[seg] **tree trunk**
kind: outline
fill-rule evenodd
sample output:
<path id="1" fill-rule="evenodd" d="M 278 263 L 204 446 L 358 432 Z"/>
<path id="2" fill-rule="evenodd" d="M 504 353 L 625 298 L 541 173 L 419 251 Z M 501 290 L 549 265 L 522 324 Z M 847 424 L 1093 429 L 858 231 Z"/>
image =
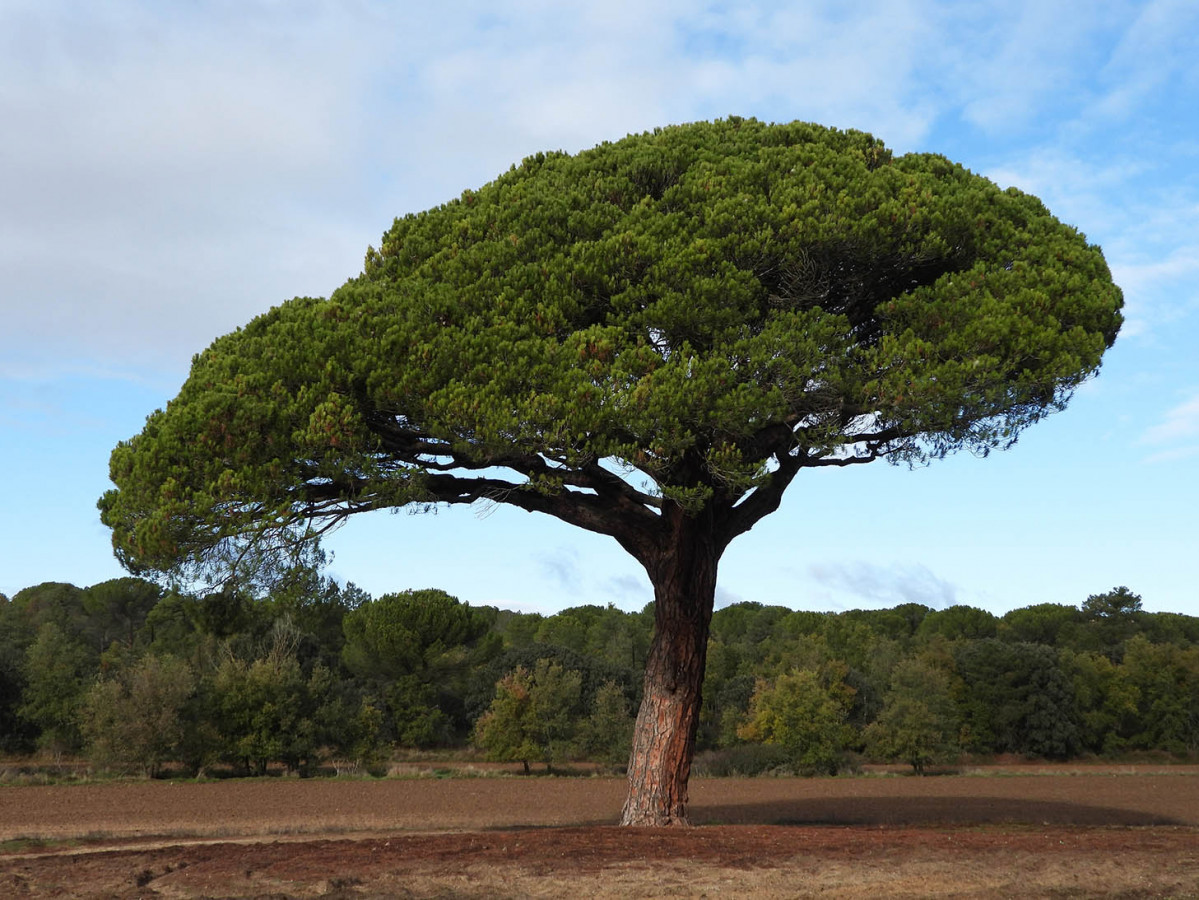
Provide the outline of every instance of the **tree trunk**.
<path id="1" fill-rule="evenodd" d="M 647 566 L 655 591 L 655 631 L 646 666 L 643 698 L 636 723 L 628 770 L 628 793 L 621 820 L 621 825 L 651 826 L 688 825 L 686 806 L 688 798 L 687 788 L 698 725 L 708 637 L 714 600 L 719 554 L 709 526 L 701 519 L 680 522 L 671 546 Z"/>

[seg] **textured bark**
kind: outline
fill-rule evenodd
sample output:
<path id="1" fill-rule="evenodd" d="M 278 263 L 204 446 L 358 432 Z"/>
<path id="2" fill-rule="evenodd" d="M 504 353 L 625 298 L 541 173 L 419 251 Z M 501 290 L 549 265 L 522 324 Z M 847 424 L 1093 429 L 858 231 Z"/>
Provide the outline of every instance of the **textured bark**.
<path id="1" fill-rule="evenodd" d="M 658 557 L 655 565 L 648 567 L 655 591 L 655 632 L 646 665 L 643 699 L 636 722 L 628 773 L 628 794 L 621 821 L 621 825 L 652 826 L 687 825 L 687 789 L 699 717 L 707 645 L 720 554 L 709 523 L 702 520 L 681 522 L 671 546 Z"/>

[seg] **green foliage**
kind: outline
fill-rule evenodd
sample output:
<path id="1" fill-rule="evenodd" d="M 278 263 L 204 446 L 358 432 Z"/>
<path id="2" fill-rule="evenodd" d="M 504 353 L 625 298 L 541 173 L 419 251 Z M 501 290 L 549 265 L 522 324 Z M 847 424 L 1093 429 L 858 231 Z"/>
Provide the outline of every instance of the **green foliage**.
<path id="1" fill-rule="evenodd" d="M 362 697 L 356 709 L 336 701 L 322 706 L 319 725 L 333 756 L 333 760 L 340 773 L 343 761 L 353 771 L 370 770 L 380 765 L 385 759 L 388 749 L 382 738 L 384 719 L 383 713 L 370 699 Z"/>
<path id="2" fill-rule="evenodd" d="M 543 617 L 538 613 L 521 613 L 508 610 L 498 610 L 495 625 L 495 631 L 501 636 L 504 649 L 523 649 L 529 647 L 535 642 Z"/>
<path id="3" fill-rule="evenodd" d="M 727 747 L 735 745 L 740 741 L 738 732 L 748 712 L 751 699 L 759 679 L 755 674 L 747 673 L 725 677 L 710 674 L 706 680 L 697 743 L 700 748 Z"/>
<path id="4" fill-rule="evenodd" d="M 300 693 L 299 667 L 292 661 L 276 667 L 262 660 L 251 663 L 229 656 L 217 671 L 213 686 L 219 728 L 224 738 L 223 756 L 242 765 L 247 772 L 265 774 L 268 763 L 278 758 L 284 749 L 277 728 L 294 725 L 296 717 L 292 698 Z"/>
<path id="5" fill-rule="evenodd" d="M 1034 643 L 1056 646 L 1073 639 L 1082 620 L 1079 610 L 1073 607 L 1045 603 L 1010 611 L 1002 617 L 1000 636 L 1007 640 L 1023 643 Z"/>
<path id="6" fill-rule="evenodd" d="M 172 592 L 163 597 L 147 614 L 140 633 L 140 639 L 148 652 L 158 655 L 167 654 L 189 659 L 203 642 L 202 635 L 197 629 L 194 615 L 196 600 L 181 594 Z"/>
<path id="7" fill-rule="evenodd" d="M 85 589 L 82 598 L 82 607 L 87 616 L 87 631 L 99 653 L 115 641 L 122 642 L 127 648 L 133 648 L 138 633 L 144 624 L 149 613 L 161 599 L 163 591 L 157 584 L 138 578 L 127 577 L 102 582 Z"/>
<path id="8" fill-rule="evenodd" d="M 578 715 L 580 708 L 582 678 L 580 673 L 564 669 L 560 664 L 547 659 L 538 660 L 533 672 L 519 666 L 496 684 L 495 697 L 488 711 L 479 719 L 474 740 L 493 760 L 522 762 L 527 773 L 532 760 L 542 760 L 548 768 L 555 762 L 567 759 L 577 752 Z"/>
<path id="9" fill-rule="evenodd" d="M 1095 753 L 1116 754 L 1130 747 L 1130 736 L 1137 732 L 1136 723 L 1138 712 L 1139 689 L 1131 683 L 1126 671 L 1103 654 L 1088 651 L 1079 653 L 1064 648 L 1061 652 L 1062 669 L 1070 676 L 1079 725 L 1079 738 L 1084 750 Z"/>
<path id="10" fill-rule="evenodd" d="M 783 748 L 792 767 L 801 774 L 836 774 L 843 764 L 844 753 L 852 739 L 852 729 L 847 725 L 848 707 L 853 692 L 842 681 L 829 679 L 812 670 L 796 670 L 780 676 L 772 683 L 760 681 L 752 698 L 748 719 L 739 732 L 744 740 L 776 744 Z"/>
<path id="11" fill-rule="evenodd" d="M 18 714 L 25 688 L 23 668 L 28 633 L 24 627 L 24 617 L 13 602 L 4 597 L 0 602 L 0 752 L 13 753 L 31 749 L 36 739 L 36 728 Z"/>
<path id="12" fill-rule="evenodd" d="M 436 666 L 450 649 L 477 640 L 487 628 L 484 619 L 466 604 L 440 590 L 432 589 L 389 594 L 374 600 L 364 602 L 345 616 L 343 624 L 345 640 L 342 656 L 347 667 L 359 676 L 393 678 L 423 673 Z"/>
<path id="13" fill-rule="evenodd" d="M 942 610 L 929 612 L 920 623 L 917 633 L 920 638 L 927 638 L 933 635 L 940 635 L 949 640 L 968 639 L 981 639 L 997 637 L 1000 621 L 988 611 L 964 605 L 955 605 Z"/>
<path id="14" fill-rule="evenodd" d="M 222 754 L 227 760 L 239 763 L 252 774 L 265 774 L 269 762 L 281 761 L 293 772 L 309 763 L 319 749 L 318 712 L 330 689 L 328 672 L 319 666 L 306 678 L 295 656 L 295 646 L 287 630 L 277 628 L 273 645 L 265 655 L 252 660 L 244 660 L 231 655 L 225 658 L 215 672 L 212 685 L 213 701 L 223 742 Z"/>
<path id="15" fill-rule="evenodd" d="M 778 744 L 754 744 L 739 745 L 716 750 L 706 750 L 696 755 L 693 771 L 697 774 L 709 777 L 752 777 L 790 771 L 792 761 L 787 751 Z"/>
<path id="16" fill-rule="evenodd" d="M 874 634 L 898 640 L 905 640 L 913 636 L 920 628 L 927 617 L 934 612 L 930 607 L 914 603 L 906 603 L 890 609 L 854 610 L 847 611 L 842 618 L 847 622 L 864 624 Z"/>
<path id="17" fill-rule="evenodd" d="M 1199 617 L 1190 616 L 1174 613 L 1160 612 L 1158 613 L 1142 613 L 1140 617 L 1142 632 L 1151 643 L 1160 644 L 1174 644 L 1180 646 L 1188 646 L 1199 645 Z"/>
<path id="18" fill-rule="evenodd" d="M 132 571 L 157 570 L 216 579 L 304 563 L 325 525 L 360 511 L 492 499 L 615 536 L 658 520 L 653 507 L 712 512 L 727 542 L 770 511 L 799 468 L 883 459 L 919 461 L 965 448 L 980 452 L 1011 445 L 1024 428 L 1063 406 L 1075 388 L 1095 371 L 1119 329 L 1121 299 L 1099 251 L 1030 196 L 998 187 L 937 155 L 892 153 L 867 133 L 733 118 L 661 129 L 576 154 L 537 154 L 485 186 L 427 212 L 398 219 L 366 257 L 364 271 L 325 299 L 297 297 L 199 353 L 177 398 L 149 418 L 142 433 L 113 450 L 110 473 L 116 485 L 99 503 L 118 555 Z M 627 478 L 598 463 L 611 459 Z"/>
<path id="19" fill-rule="evenodd" d="M 500 640 L 488 636 L 490 616 L 437 589 L 388 594 L 375 600 L 365 600 L 344 615 L 343 628 L 345 637 L 341 657 L 348 671 L 370 685 L 383 702 L 394 739 L 406 747 L 429 747 L 446 743 L 469 726 L 464 703 L 472 673 L 499 653 Z"/>
<path id="20" fill-rule="evenodd" d="M 255 608 L 252 597 L 235 587 L 227 587 L 222 590 L 204 595 L 193 602 L 189 611 L 196 629 L 203 634 L 218 638 L 227 638 L 241 634 L 254 633 L 259 611 Z"/>
<path id="21" fill-rule="evenodd" d="M 785 669 L 803 664 L 788 651 L 794 646 L 793 636 L 782 625 L 794 616 L 787 608 L 742 601 L 717 610 L 713 615 L 697 745 L 702 749 L 736 744 L 739 740 L 736 733 L 748 709 L 749 701 L 759 677 L 775 669 L 774 660 L 786 657 Z"/>
<path id="22" fill-rule="evenodd" d="M 469 607 L 438 591 L 397 593 L 378 600 L 315 577 L 295 579 L 278 593 L 259 597 L 231 590 L 199 597 L 167 592 L 144 614 L 135 612 L 132 643 L 127 619 L 115 619 L 101 591 L 47 582 L 0 604 L 0 746 L 11 752 L 84 750 L 97 766 L 152 774 L 171 762 L 200 773 L 222 759 L 255 773 L 276 762 L 302 769 L 325 755 L 342 771 L 378 770 L 393 745 L 450 748 L 465 742 L 498 698 L 496 685 L 519 668 L 532 686 L 539 668 L 556 666 L 579 685 L 558 696 L 566 717 L 547 711 L 535 717 L 559 722 L 551 763 L 577 754 L 615 768 L 624 764 L 641 682 L 635 666 L 649 637 L 648 615 L 595 606 L 569 608 L 551 617 Z M 968 753 L 1062 757 L 1157 750 L 1186 755 L 1198 751 L 1199 617 L 1141 611 L 1129 591 L 1101 614 L 1096 601 L 1079 608 L 1048 605 L 1016 610 L 997 621 L 983 611 L 960 606 L 938 611 L 910 604 L 891 610 L 815 613 L 749 603 L 718 610 L 714 617 L 698 740 L 708 772 L 804 768 L 785 744 L 787 699 L 761 697 L 800 669 L 816 673 L 818 685 L 836 699 L 840 746 L 922 767 L 952 758 L 959 735 Z M 774 744 L 758 745 L 766 730 L 746 727 L 763 708 L 776 717 L 769 727 Z M 349 619 L 359 653 L 354 667 L 343 666 Z M 528 761 L 545 761 L 544 734 L 532 733 Z M 535 640 L 576 634 L 581 652 Z M 96 652 L 104 635 L 114 638 L 101 655 Z M 384 638 L 403 632 L 407 637 L 390 646 Z M 388 646 L 399 647 L 398 660 L 387 660 Z"/>
<path id="23" fill-rule="evenodd" d="M 628 696 L 623 686 L 613 681 L 607 681 L 596 691 L 590 714 L 582 724 L 581 750 L 588 759 L 615 767 L 623 766 L 627 763 L 631 749 L 634 721 Z"/>
<path id="24" fill-rule="evenodd" d="M 1171 645 L 1154 645 L 1139 635 L 1129 640 L 1124 654 L 1122 673 L 1128 685 L 1135 693 L 1137 708 L 1135 731 L 1127 736 L 1131 745 L 1140 748 L 1158 748 L 1174 753 L 1196 753 L 1199 749 L 1199 647 L 1183 648 Z"/>
<path id="25" fill-rule="evenodd" d="M 51 621 L 66 633 L 78 633 L 83 614 L 83 590 L 72 584 L 53 582 L 47 582 L 20 590 L 12 599 L 6 617 L 6 626 L 11 629 L 12 639 L 24 646 L 32 643 L 40 626 Z"/>
<path id="26" fill-rule="evenodd" d="M 1122 585 L 1104 594 L 1089 596 L 1082 606 L 1082 615 L 1086 623 L 1084 634 L 1090 647 L 1106 653 L 1114 659 L 1118 659 L 1124 653 L 1124 644 L 1141 630 L 1143 618 L 1141 598 Z"/>
<path id="27" fill-rule="evenodd" d="M 951 760 L 958 752 L 958 726 L 956 710 L 951 696 L 949 679 L 943 671 L 917 658 L 909 658 L 900 662 L 893 671 L 891 684 L 880 715 L 864 732 L 867 752 L 876 757 L 909 762 L 918 774 L 923 774 L 927 765 Z"/>
<path id="28" fill-rule="evenodd" d="M 776 606 L 767 606 L 754 602 L 739 602 L 715 611 L 712 618 L 711 631 L 711 639 L 725 644 L 747 647 L 758 646 L 776 631 L 781 621 L 791 616 L 791 611 L 784 607 Z"/>
<path id="29" fill-rule="evenodd" d="M 165 763 L 183 758 L 186 734 L 186 711 L 198 688 L 195 674 L 187 663 L 170 656 L 147 656 L 97 682 L 88 690 L 82 710 L 82 729 L 88 743 L 88 756 L 99 766 L 121 770 L 138 770 L 150 778 L 157 775 Z"/>
<path id="30" fill-rule="evenodd" d="M 1129 620 L 1142 610 L 1142 599 L 1123 585 L 1106 593 L 1089 596 L 1083 605 L 1083 614 L 1090 618 L 1112 621 Z"/>
<path id="31" fill-rule="evenodd" d="M 627 614 L 610 604 L 606 607 L 592 605 L 565 609 L 549 617 L 537 617 L 537 628 L 533 636 L 533 642 L 545 646 L 563 648 L 588 657 L 601 659 L 617 667 L 639 670 L 643 668 L 650 641 L 652 617 L 636 614 Z"/>
<path id="32" fill-rule="evenodd" d="M 12 754 L 26 752 L 32 749 L 36 743 L 37 729 L 33 724 L 20 716 L 19 712 L 25 687 L 24 680 L 19 667 L 9 659 L 0 659 L 0 753 Z"/>
<path id="33" fill-rule="evenodd" d="M 448 717 L 437 705 L 437 694 L 433 686 L 413 674 L 398 678 L 385 687 L 384 696 L 393 726 L 396 741 L 403 747 L 427 748 L 448 743 L 451 737 L 451 724 Z"/>
<path id="34" fill-rule="evenodd" d="M 522 667 L 518 667 L 496 684 L 494 697 L 488 710 L 478 719 L 474 739 L 476 745 L 485 751 L 489 759 L 497 761 L 519 761 L 523 763 L 525 772 L 529 773 L 530 761 L 538 757 L 539 748 L 535 741 L 531 709 L 532 675 Z"/>
<path id="35" fill-rule="evenodd" d="M 581 702 L 586 709 L 594 704 L 595 695 L 607 681 L 619 683 L 635 704 L 640 701 L 640 674 L 629 669 L 553 645 L 534 644 L 526 648 L 510 650 L 496 656 L 473 672 L 465 703 L 466 715 L 473 720 L 484 712 L 494 696 L 495 684 L 506 674 L 518 667 L 531 671 L 535 670 L 540 660 L 546 659 L 557 663 L 567 670 L 578 672 L 581 677 Z"/>
<path id="36" fill-rule="evenodd" d="M 535 635 L 535 643 L 560 647 L 582 654 L 586 651 L 588 622 L 569 611 L 564 611 L 556 615 L 543 619 Z"/>
<path id="37" fill-rule="evenodd" d="M 874 632 L 869 620 L 856 614 L 860 611 L 850 611 L 841 615 L 827 617 L 824 628 L 819 636 L 814 636 L 806 641 L 807 645 L 822 658 L 841 660 L 853 670 L 869 671 L 880 658 L 891 657 L 896 645 L 893 638 Z"/>
<path id="38" fill-rule="evenodd" d="M 197 354 L 179 395 L 110 456 L 111 489 L 98 502 L 119 560 L 133 573 L 154 572 L 229 589 L 276 585 L 323 560 L 319 537 L 348 516 L 376 510 L 496 501 L 614 538 L 649 572 L 666 627 L 662 656 L 704 640 L 714 601 L 717 563 L 728 544 L 776 509 L 800 469 L 889 461 L 919 463 L 965 448 L 980 454 L 1012 446 L 1023 429 L 1065 406 L 1074 390 L 1096 371 L 1120 328 L 1122 298 L 1098 249 L 1031 198 L 929 153 L 895 157 L 874 137 L 860 132 L 734 118 L 662 129 L 576 154 L 538 154 L 483 187 L 430 211 L 397 219 L 357 275 L 326 299 L 296 297 Z M 403 634 L 377 632 L 395 653 L 380 654 L 347 630 L 347 666 L 396 665 L 391 677 L 415 673 L 418 663 Z M 649 803 L 629 804 L 638 818 L 669 793 L 685 791 L 692 735 L 665 736 L 680 783 L 662 793 L 647 776 L 629 780 Z M 686 669 L 685 702 L 698 706 L 704 666 L 656 658 L 646 695 L 669 695 Z M 554 623 L 539 638 L 584 653 L 590 626 L 580 615 Z M 871 685 L 865 647 L 875 625 L 861 621 L 857 651 L 844 660 Z M 901 609 L 887 640 L 906 642 L 926 609 Z"/>
<path id="39" fill-rule="evenodd" d="M 80 707 L 90 672 L 94 671 L 96 656 L 77 638 L 69 634 L 51 618 L 42 624 L 24 659 L 23 673 L 25 685 L 20 715 L 40 730 L 39 745 L 56 753 L 79 751 L 83 742 L 79 727 Z"/>
<path id="40" fill-rule="evenodd" d="M 1067 758 L 1078 750 L 1078 728 L 1071 682 L 1052 648 L 1034 644 L 1015 644 L 989 639 L 959 644 L 953 651 L 959 682 L 954 687 L 961 718 L 963 749 L 975 752 L 1017 753 L 1032 757 Z"/>
<path id="41" fill-rule="evenodd" d="M 343 588 L 331 579 L 321 577 L 314 571 L 309 570 L 296 573 L 291 583 L 270 595 L 272 614 L 277 617 L 285 616 L 291 621 L 302 636 L 296 655 L 305 663 L 318 660 L 327 667 L 338 667 L 344 643 L 343 623 L 346 615 L 370 600 L 370 596 L 350 582 Z"/>

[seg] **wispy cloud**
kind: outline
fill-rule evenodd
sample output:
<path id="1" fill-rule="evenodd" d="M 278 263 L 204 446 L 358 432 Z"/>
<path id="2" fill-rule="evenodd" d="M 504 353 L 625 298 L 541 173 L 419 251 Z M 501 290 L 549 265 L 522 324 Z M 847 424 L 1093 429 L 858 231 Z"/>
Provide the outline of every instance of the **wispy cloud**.
<path id="1" fill-rule="evenodd" d="M 951 583 L 937 576 L 924 565 L 897 563 L 888 566 L 862 561 L 840 563 L 821 563 L 808 566 L 808 575 L 822 587 L 864 602 L 872 606 L 892 606 L 904 603 L 919 603 L 935 608 L 945 608 L 956 603 L 957 588 Z"/>
<path id="2" fill-rule="evenodd" d="M 1199 442 L 1188 446 L 1178 447 L 1158 452 L 1146 457 L 1144 461 L 1148 464 L 1162 464 L 1182 461 L 1199 457 Z"/>
<path id="3" fill-rule="evenodd" d="M 1160 257 L 1138 261 L 1117 256 L 1112 262 L 1113 277 L 1125 292 L 1127 307 L 1125 314 L 1127 322 L 1122 334 L 1128 337 L 1150 334 L 1156 337 L 1163 327 L 1168 327 L 1199 310 L 1199 287 L 1195 286 L 1199 274 L 1199 245 L 1178 248 Z"/>
<path id="4" fill-rule="evenodd" d="M 834 3 L 715 5 L 700 13 L 685 16 L 677 24 L 682 53 L 680 78 L 693 96 L 701 96 L 709 115 L 765 107 L 789 110 L 791 117 L 874 131 L 899 148 L 910 148 L 925 136 L 937 109 L 926 97 L 917 98 L 912 86 L 921 82 L 918 76 L 936 46 L 936 30 L 924 4 L 907 0 L 860 4 L 852 13 Z"/>
<path id="5" fill-rule="evenodd" d="M 745 602 L 745 598 L 737 593 L 718 585 L 715 594 L 715 608 L 720 609 L 732 605 Z"/>
<path id="6" fill-rule="evenodd" d="M 1175 168 L 1162 159 L 1147 155 L 1140 158 L 1118 155 L 1110 159 L 1089 158 L 1079 146 L 1060 144 L 1036 148 L 1022 159 L 1014 159 L 985 173 L 1002 186 L 1014 186 L 1042 198 L 1061 220 L 1084 227 L 1089 240 L 1101 244 L 1115 281 L 1124 289 L 1126 306 L 1123 336 L 1154 338 L 1182 317 L 1199 310 L 1199 288 L 1194 287 L 1199 273 L 1199 181 L 1174 178 Z"/>
<path id="7" fill-rule="evenodd" d="M 1139 444 L 1160 448 L 1145 460 L 1148 462 L 1167 462 L 1190 458 L 1199 454 L 1199 392 L 1168 410 L 1162 421 L 1148 429 L 1142 436 Z"/>
<path id="8" fill-rule="evenodd" d="M 839 2 L 712 4 L 602 0 L 567 5 L 530 0 L 501 5 L 468 2 L 437 6 L 312 3 L 302 13 L 272 3 L 170 5 L 124 0 L 83 8 L 60 0 L 0 9 L 0 110 L 6 129 L 0 152 L 0 276 L 6 325 L 0 356 L 49 367 L 66 358 L 117 359 L 176 372 L 214 337 L 295 294 L 325 294 L 359 269 L 362 254 L 395 214 L 425 208 L 491 178 L 530 152 L 558 148 L 571 151 L 663 124 L 736 113 L 778 120 L 803 118 L 872 130 L 901 150 L 920 146 L 938 121 L 959 116 L 1004 127 L 1059 87 L 1068 55 L 1086 51 L 1105 16 L 1081 16 L 1066 2 L 972 5 L 968 15 L 931 0 L 874 0 L 848 9 Z"/>
<path id="9" fill-rule="evenodd" d="M 934 7 L 939 20 L 938 33 L 946 48 L 941 53 L 953 62 L 942 73 L 947 82 L 944 90 L 951 95 L 963 119 L 1000 140 L 1041 126 L 1046 114 L 1082 93 L 1083 70 L 1077 61 L 1095 52 L 1095 45 L 1104 39 L 1104 26 L 1116 17 L 1111 14 L 1123 4 L 1118 0 L 1097 3 L 1103 10 L 1092 8 L 1087 16 L 1080 15 L 1071 0 L 1020 0 L 1016 2 L 957 4 Z"/>
<path id="10" fill-rule="evenodd" d="M 1137 5 L 1137 12 L 1122 34 L 1101 74 L 1106 89 L 1092 110 L 1098 115 L 1121 120 L 1142 114 L 1146 106 L 1157 104 L 1180 88 L 1194 88 L 1198 82 L 1194 62 L 1199 50 L 1199 7 L 1188 0 L 1151 0 Z"/>
<path id="11" fill-rule="evenodd" d="M 370 30 L 351 34 L 336 14 L 296 16 L 290 11 L 248 4 L 227 16 L 206 5 L 168 7 L 119 1 L 85 9 L 52 2 L 0 13 L 0 105 L 7 135 L 0 150 L 0 187 L 6 199 L 0 214 L 0 273 L 6 326 L 0 349 L 8 358 L 113 358 L 178 370 L 214 337 L 295 294 L 326 292 L 357 269 L 369 234 L 349 222 L 364 193 L 354 174 L 363 153 L 367 97 L 363 61 L 373 56 Z M 387 222 L 381 217 L 371 223 L 371 234 Z"/>
<path id="12" fill-rule="evenodd" d="M 1079 154 L 1078 148 L 1068 145 L 1055 144 L 1038 146 L 1030 152 L 989 170 L 985 174 L 1003 187 L 1013 186 L 1040 197 L 1060 219 L 1072 223 L 1087 223 L 1087 229 L 1099 228 L 1108 232 L 1128 223 L 1127 211 L 1113 206 L 1111 199 L 1113 192 L 1123 192 L 1151 166 L 1148 161 L 1131 157 L 1099 159 Z"/>
<path id="13" fill-rule="evenodd" d="M 5 383 L 6 379 L 0 378 L 0 428 L 11 433 L 29 430 L 39 430 L 45 427 L 46 423 L 64 418 L 65 410 L 53 390 L 43 385 L 32 385 L 25 383 Z"/>
<path id="14" fill-rule="evenodd" d="M 646 578 L 629 575 L 612 576 L 602 583 L 602 593 L 616 606 L 627 611 L 638 611 L 654 599 L 652 590 Z"/>
<path id="15" fill-rule="evenodd" d="M 578 551 L 570 547 L 558 547 L 552 552 L 543 552 L 538 555 L 537 560 L 541 571 L 567 595 L 578 595 L 583 584 Z"/>

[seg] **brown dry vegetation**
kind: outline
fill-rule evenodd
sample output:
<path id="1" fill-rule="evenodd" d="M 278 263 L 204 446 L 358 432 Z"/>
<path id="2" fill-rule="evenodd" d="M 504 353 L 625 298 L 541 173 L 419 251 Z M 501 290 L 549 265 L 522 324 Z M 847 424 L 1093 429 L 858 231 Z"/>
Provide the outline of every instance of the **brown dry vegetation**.
<path id="1" fill-rule="evenodd" d="M 694 779 L 692 789 L 693 830 L 615 829 L 625 785 L 616 778 L 473 778 L 360 781 L 283 780 L 201 783 L 144 783 L 0 787 L 0 896 L 143 897 L 530 897 L 585 893 L 595 897 L 653 896 L 872 897 L 1199 897 L 1199 769 L 1148 770 L 1070 769 L 972 776 L 793 779 Z"/>

